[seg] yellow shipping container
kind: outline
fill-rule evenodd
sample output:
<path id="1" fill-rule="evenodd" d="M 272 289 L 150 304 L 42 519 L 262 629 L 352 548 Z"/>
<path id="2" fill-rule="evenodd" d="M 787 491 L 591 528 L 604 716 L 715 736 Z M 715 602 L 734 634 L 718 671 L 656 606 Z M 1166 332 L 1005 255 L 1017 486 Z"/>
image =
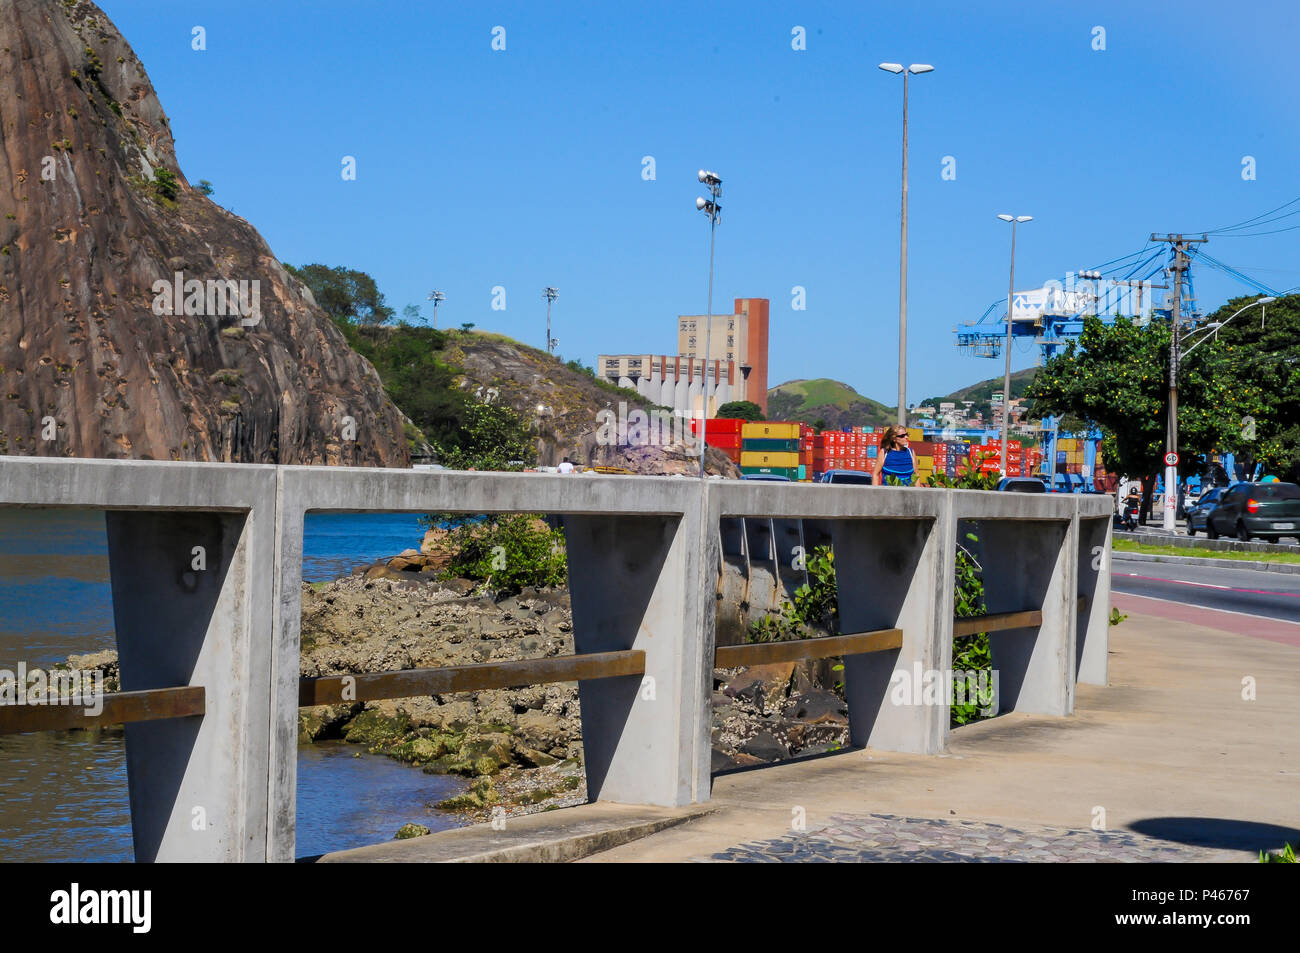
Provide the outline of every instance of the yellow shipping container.
<path id="1" fill-rule="evenodd" d="M 795 439 L 800 436 L 800 422 L 745 422 L 742 428 L 742 439 L 751 438 Z"/>
<path id="2" fill-rule="evenodd" d="M 741 467 L 798 467 L 800 462 L 798 451 L 742 451 L 740 462 Z"/>
<path id="3" fill-rule="evenodd" d="M 1078 440 L 1075 438 L 1058 438 L 1056 450 L 1061 451 L 1078 450 Z"/>
<path id="4" fill-rule="evenodd" d="M 909 428 L 907 430 L 910 441 L 915 442 L 922 441 L 924 437 L 922 429 L 916 428 Z"/>
<path id="5" fill-rule="evenodd" d="M 918 455 L 916 458 L 918 470 L 932 470 L 933 468 L 934 459 L 932 455 Z"/>

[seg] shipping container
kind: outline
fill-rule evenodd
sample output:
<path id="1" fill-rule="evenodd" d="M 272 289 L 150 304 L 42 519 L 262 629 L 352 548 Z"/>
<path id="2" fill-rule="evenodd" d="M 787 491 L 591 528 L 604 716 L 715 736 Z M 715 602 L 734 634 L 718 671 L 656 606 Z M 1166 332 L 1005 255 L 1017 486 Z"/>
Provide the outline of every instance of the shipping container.
<path id="1" fill-rule="evenodd" d="M 742 439 L 739 433 L 722 433 L 716 434 L 712 433 L 708 433 L 706 437 L 706 441 L 709 446 L 719 449 L 731 449 L 740 450 L 742 443 Z"/>
<path id="2" fill-rule="evenodd" d="M 743 474 L 768 474 L 784 476 L 793 481 L 798 479 L 798 475 L 799 471 L 797 467 L 760 467 L 746 466 L 742 465 L 740 468 Z"/>
<path id="3" fill-rule="evenodd" d="M 798 439 L 800 423 L 796 422 L 778 422 L 764 421 L 762 422 L 743 422 L 742 434 L 746 439 L 754 438 Z"/>
<path id="4" fill-rule="evenodd" d="M 771 451 L 767 452 L 743 450 L 741 454 L 741 464 L 745 467 L 797 467 L 799 463 L 799 453 L 789 451 Z"/>
<path id="5" fill-rule="evenodd" d="M 775 438 L 757 438 L 743 437 L 743 449 L 747 451 L 764 452 L 776 451 L 787 452 L 797 452 L 800 448 L 800 442 L 798 438 L 791 439 Z"/>

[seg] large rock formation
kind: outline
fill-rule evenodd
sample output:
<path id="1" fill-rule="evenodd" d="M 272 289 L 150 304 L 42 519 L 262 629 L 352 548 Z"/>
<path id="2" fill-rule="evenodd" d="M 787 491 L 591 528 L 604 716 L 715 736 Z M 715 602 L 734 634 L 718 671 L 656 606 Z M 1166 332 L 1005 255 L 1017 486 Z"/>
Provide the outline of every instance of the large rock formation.
<path id="1" fill-rule="evenodd" d="M 353 352 L 301 284 L 289 276 L 253 227 L 191 188 L 179 166 L 167 118 L 139 59 L 101 10 L 86 0 L 1 0 L 0 10 L 0 453 L 182 460 L 404 466 L 409 463 L 402 416 L 387 398 L 373 366 Z M 181 301 L 170 302 L 158 282 L 174 283 L 179 272 L 183 281 Z"/>

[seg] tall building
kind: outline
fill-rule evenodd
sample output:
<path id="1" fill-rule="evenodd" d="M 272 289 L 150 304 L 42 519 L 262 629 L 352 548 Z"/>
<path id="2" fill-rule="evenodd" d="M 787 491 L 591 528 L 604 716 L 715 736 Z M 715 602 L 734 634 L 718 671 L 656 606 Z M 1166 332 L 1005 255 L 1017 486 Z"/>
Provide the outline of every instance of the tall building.
<path id="1" fill-rule="evenodd" d="M 679 414 L 695 417 L 700 416 L 704 398 L 706 378 L 703 359 L 682 356 L 644 354 L 599 355 L 597 360 L 598 374 L 613 384 L 635 390 L 655 404 L 671 408 Z M 735 363 L 711 361 L 708 371 L 708 406 L 705 414 L 711 418 L 722 404 L 738 399 L 733 393 L 737 371 Z"/>
<path id="2" fill-rule="evenodd" d="M 678 342 L 677 355 L 642 354 L 597 355 L 598 375 L 620 386 L 633 388 L 653 402 L 692 416 L 700 415 L 706 389 L 704 365 L 708 365 L 706 417 L 714 417 L 721 404 L 748 399 L 767 413 L 769 300 L 760 298 L 736 298 L 733 314 L 713 315 L 709 354 L 705 356 L 706 317 L 685 315 L 677 318 Z"/>
<path id="3" fill-rule="evenodd" d="M 709 321 L 702 315 L 684 315 L 678 317 L 678 354 L 694 358 L 703 358 L 735 364 L 739 374 L 731 399 L 752 401 L 767 413 L 768 366 L 769 300 L 761 298 L 735 298 L 731 315 L 713 315 L 708 344 L 710 354 L 704 355 Z"/>

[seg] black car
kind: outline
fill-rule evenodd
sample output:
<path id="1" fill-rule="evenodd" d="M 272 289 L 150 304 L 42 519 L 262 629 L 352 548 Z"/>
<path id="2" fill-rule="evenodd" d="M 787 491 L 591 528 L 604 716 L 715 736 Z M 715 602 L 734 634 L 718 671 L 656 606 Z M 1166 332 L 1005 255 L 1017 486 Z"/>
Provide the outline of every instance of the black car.
<path id="1" fill-rule="evenodd" d="M 1227 489 L 1223 487 L 1213 487 L 1202 493 L 1186 511 L 1187 529 L 1188 535 L 1195 536 L 1198 531 L 1207 530 L 1207 522 L 1209 513 L 1217 506 Z"/>
<path id="2" fill-rule="evenodd" d="M 1239 483 L 1229 488 L 1209 514 L 1206 523 L 1207 535 L 1212 539 L 1225 535 L 1235 535 L 1239 540 L 1248 541 L 1255 538 L 1275 541 L 1283 537 L 1294 537 L 1300 540 L 1300 487 L 1293 483 L 1272 482 L 1268 483 Z"/>

